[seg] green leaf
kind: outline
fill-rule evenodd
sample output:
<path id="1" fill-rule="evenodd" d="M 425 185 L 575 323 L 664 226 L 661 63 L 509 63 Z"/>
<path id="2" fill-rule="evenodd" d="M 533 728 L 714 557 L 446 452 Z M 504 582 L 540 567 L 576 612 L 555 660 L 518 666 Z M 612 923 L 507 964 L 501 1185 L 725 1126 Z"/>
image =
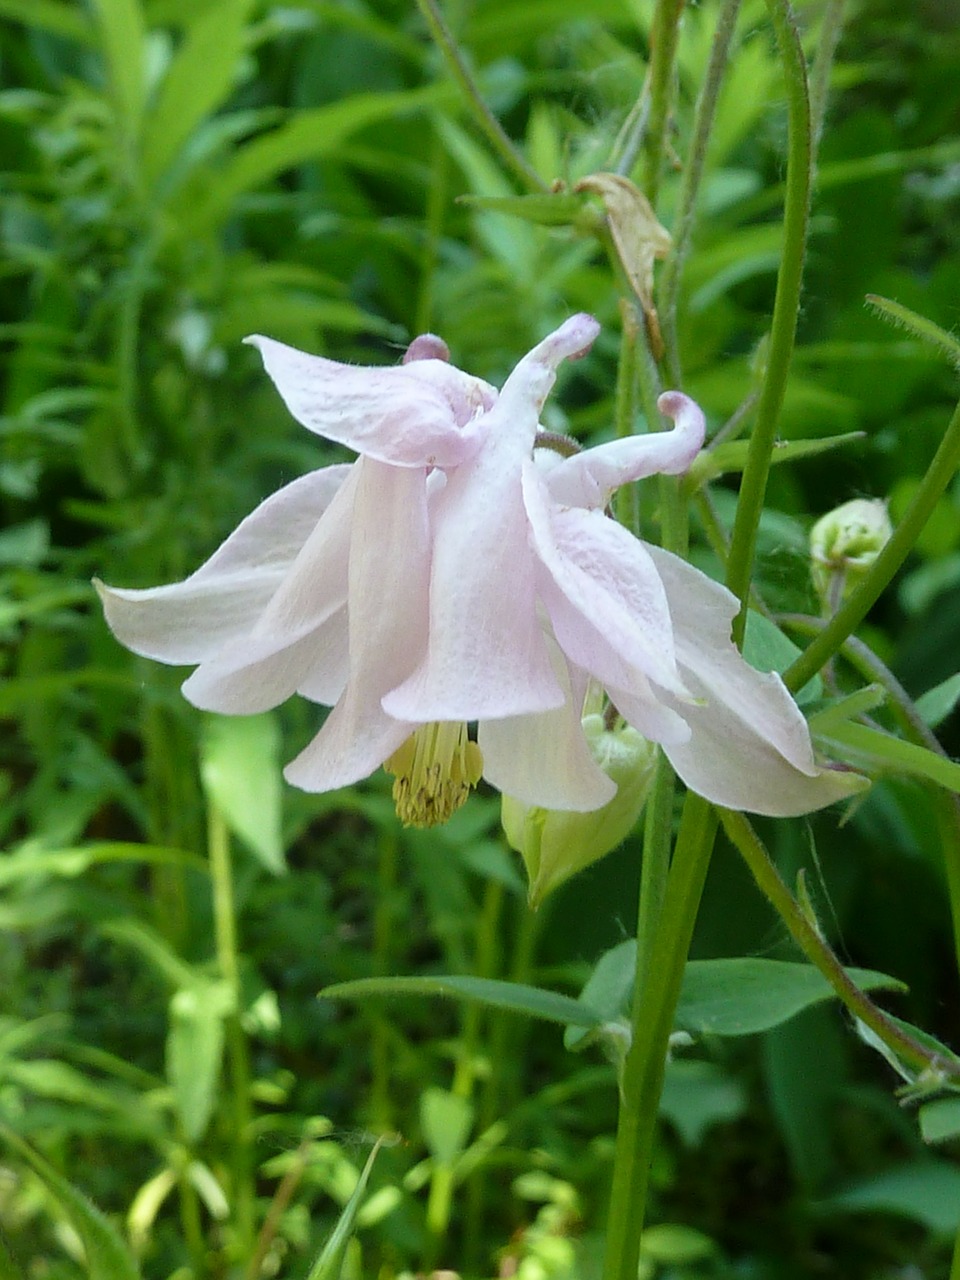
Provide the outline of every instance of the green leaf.
<path id="1" fill-rule="evenodd" d="M 918 697 L 916 703 L 916 709 L 925 723 L 931 728 L 941 724 L 954 709 L 960 697 L 960 671 Z"/>
<path id="2" fill-rule="evenodd" d="M 738 1036 L 758 1033 L 780 1025 L 808 1007 L 835 997 L 835 993 L 823 975 L 811 965 L 786 961 L 751 958 L 730 958 L 687 962 L 677 1014 L 677 1025 L 693 1033 Z M 846 969 L 847 976 L 862 990 L 884 989 L 904 991 L 905 985 L 890 977 L 870 970 Z"/>
<path id="3" fill-rule="evenodd" d="M 692 1147 L 700 1145 L 707 1130 L 714 1124 L 737 1119 L 746 1112 L 748 1101 L 743 1083 L 713 1063 L 689 1058 L 674 1058 L 667 1063 L 663 1090 L 660 1103 L 660 1112 L 677 1130 L 684 1143 Z"/>
<path id="4" fill-rule="evenodd" d="M 920 746 L 867 726 L 847 721 L 841 724 L 834 724 L 822 738 L 823 743 L 833 753 L 865 771 L 870 769 L 891 771 L 932 782 L 960 795 L 960 764 Z"/>
<path id="5" fill-rule="evenodd" d="M 907 330 L 935 347 L 956 367 L 960 367 L 960 341 L 954 336 L 929 319 L 894 301 L 875 294 L 866 294 L 866 303 L 885 319 L 897 327 Z"/>
<path id="6" fill-rule="evenodd" d="M 374 996 L 418 995 L 450 997 L 473 1002 L 552 1022 L 590 1028 L 599 1027 L 603 1018 L 578 1000 L 536 987 L 489 979 L 455 975 L 440 976 L 366 978 L 331 985 L 319 992 L 320 998 L 335 999 L 344 998 L 353 999 Z"/>
<path id="7" fill-rule="evenodd" d="M 129 146 L 139 135 L 146 92 L 146 32 L 140 0 L 92 0 L 93 6 L 98 13 L 102 38 L 113 94 L 115 113 L 119 131 L 123 133 Z"/>
<path id="8" fill-rule="evenodd" d="M 0 859 L 0 889 L 21 880 L 45 876 L 72 878 L 82 875 L 92 866 L 107 863 L 141 863 L 178 866 L 207 873 L 206 863 L 195 855 L 178 849 L 122 842 L 105 842 L 57 850 L 26 848 Z"/>
<path id="9" fill-rule="evenodd" d="M 170 1024 L 166 1048 L 166 1068 L 184 1134 L 188 1142 L 195 1143 L 203 1136 L 214 1108 L 223 1054 L 224 1020 L 235 1008 L 230 986 L 222 981 L 196 981 L 175 993 L 170 1003 Z"/>
<path id="10" fill-rule="evenodd" d="M 279 758 L 280 742 L 277 722 L 270 713 L 254 716 L 205 716 L 200 765 L 202 781 L 209 799 L 216 805 L 230 829 L 248 846 L 267 870 L 279 875 L 286 870 L 281 829 L 282 786 Z"/>
<path id="11" fill-rule="evenodd" d="M 369 1156 L 355 1188 L 341 1214 L 333 1233 L 308 1274 L 307 1280 L 340 1280 L 346 1252 L 357 1216 L 375 1160 L 384 1141 L 382 1136 L 377 1142 Z"/>
<path id="12" fill-rule="evenodd" d="M 22 22 L 35 29 L 42 29 L 61 37 L 92 45 L 96 37 L 89 20 L 79 7 L 59 0 L 0 0 L 0 18 Z"/>
<path id="13" fill-rule="evenodd" d="M 684 478 L 684 489 L 689 493 L 695 492 L 704 484 L 724 474 L 741 472 L 746 464 L 749 442 L 745 440 L 723 442 L 714 448 L 704 449 L 694 461 Z M 771 457 L 771 464 L 790 462 L 824 453 L 864 439 L 866 434 L 860 430 L 823 438 L 776 442 Z"/>
<path id="14" fill-rule="evenodd" d="M 474 1117 L 473 1107 L 467 1100 L 440 1088 L 432 1087 L 425 1090 L 420 1100 L 420 1118 L 425 1144 L 433 1157 L 440 1165 L 452 1165 L 459 1154 L 463 1151 Z"/>
<path id="15" fill-rule="evenodd" d="M 860 1181 L 820 1202 L 815 1207 L 824 1212 L 884 1212 L 906 1217 L 921 1223 L 931 1231 L 945 1237 L 953 1235 L 960 1226 L 960 1170 L 945 1161 L 923 1158 Z"/>
<path id="16" fill-rule="evenodd" d="M 197 236 L 209 231 L 230 214 L 233 204 L 240 195 L 264 184 L 285 170 L 330 155 L 352 134 L 369 125 L 438 104 L 450 93 L 445 85 L 432 85 L 421 89 L 388 93 L 358 94 L 331 104 L 298 112 L 285 124 L 237 147 L 231 160 L 204 189 L 202 198 L 192 193 L 192 203 L 178 211 L 183 221 L 180 231 L 181 237 Z"/>
<path id="17" fill-rule="evenodd" d="M 104 1215 L 79 1191 L 14 1131 L 0 1122 L 0 1136 L 35 1173 L 60 1205 L 83 1243 L 89 1280 L 141 1280 L 137 1264 L 118 1233 Z"/>
<path id="18" fill-rule="evenodd" d="M 920 1107 L 918 1114 L 920 1131 L 924 1141 L 928 1143 L 944 1142 L 960 1136 L 960 1095 L 935 1100 Z"/>
<path id="19" fill-rule="evenodd" d="M 743 650 L 743 655 L 749 664 L 759 671 L 783 674 L 801 654 L 800 648 L 770 619 L 752 609 L 748 611 Z M 797 701 L 802 705 L 822 696 L 822 681 L 819 676 L 815 676 L 795 695 Z"/>
<path id="20" fill-rule="evenodd" d="M 203 8 L 194 17 L 167 70 L 144 125 L 143 144 L 143 164 L 146 182 L 151 187 L 165 171 L 199 123 L 225 101 L 232 89 L 237 67 L 244 49 L 247 16 L 251 7 L 251 0 L 221 0 Z"/>
<path id="21" fill-rule="evenodd" d="M 576 226 L 584 221 L 587 205 L 584 196 L 565 193 L 545 195 L 507 196 L 502 197 L 465 194 L 457 197 L 457 203 L 515 216 L 537 225 L 556 226 Z"/>
<path id="22" fill-rule="evenodd" d="M 729 958 L 687 962 L 676 1017 L 677 1028 L 699 1035 L 710 1034 L 733 1036 L 752 1034 L 778 1026 L 811 1005 L 836 997 L 834 991 L 817 969 L 805 963 L 749 958 Z M 636 942 L 630 938 L 603 955 L 580 996 L 603 1025 L 624 1017 L 630 1008 L 635 970 Z M 864 991 L 880 988 L 904 991 L 902 982 L 870 970 L 848 969 L 846 974 Z M 568 1048 L 574 1048 L 584 1039 L 578 1023 L 571 1026 L 564 1039 Z"/>

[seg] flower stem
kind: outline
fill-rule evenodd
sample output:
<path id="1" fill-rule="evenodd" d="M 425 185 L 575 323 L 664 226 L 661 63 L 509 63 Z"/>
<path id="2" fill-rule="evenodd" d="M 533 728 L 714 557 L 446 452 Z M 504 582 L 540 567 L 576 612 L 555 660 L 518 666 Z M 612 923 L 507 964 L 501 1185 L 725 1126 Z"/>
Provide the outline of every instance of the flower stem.
<path id="1" fill-rule="evenodd" d="M 801 44 L 789 0 L 767 0 L 784 68 L 788 110 L 788 151 L 782 256 L 778 273 L 765 376 L 740 490 L 727 567 L 727 585 L 741 599 L 741 609 L 732 627 L 735 640 L 741 644 L 745 628 L 748 593 L 753 570 L 758 526 L 763 506 L 779 415 L 782 405 L 794 346 L 806 244 L 811 183 L 812 149 L 806 70 Z"/>
<path id="2" fill-rule="evenodd" d="M 755 830 L 744 814 L 726 810 L 719 810 L 725 833 L 743 857 L 757 884 L 783 921 L 796 943 L 815 967 L 821 972 L 846 1007 L 878 1036 L 880 1040 L 908 1065 L 919 1071 L 935 1069 L 942 1073 L 947 1065 L 875 1005 L 853 982 L 834 953 L 788 888 Z"/>
<path id="3" fill-rule="evenodd" d="M 473 110 L 474 119 L 496 152 L 525 188 L 538 192 L 548 191 L 548 186 L 521 154 L 486 103 L 447 23 L 436 0 L 417 0 L 417 4 L 433 38 L 444 58 L 450 72 Z"/>
<path id="4" fill-rule="evenodd" d="M 208 847 L 213 898 L 214 927 L 218 968 L 234 997 L 234 1007 L 225 1020 L 226 1046 L 233 1108 L 232 1131 L 233 1201 L 237 1257 L 248 1259 L 255 1246 L 251 1137 L 252 1115 L 250 1101 L 251 1075 L 247 1042 L 240 1018 L 240 973 L 229 831 L 220 809 L 211 800 L 208 804 Z"/>
<path id="5" fill-rule="evenodd" d="M 960 466 L 960 405 L 958 403 L 935 455 L 897 528 L 857 587 L 804 652 L 783 675 L 789 689 L 796 691 L 824 666 L 863 619 L 905 561 L 930 515 Z"/>
<path id="6" fill-rule="evenodd" d="M 657 0 L 650 37 L 650 62 L 648 72 L 649 98 L 649 113 L 643 138 L 644 164 L 643 189 L 651 204 L 656 206 L 665 149 L 666 137 L 672 106 L 675 66 L 680 20 L 686 0 Z"/>
<path id="7" fill-rule="evenodd" d="M 636 1280 L 650 1167 L 669 1041 L 694 924 L 713 845 L 718 818 L 706 800 L 688 792 L 664 895 L 662 909 L 653 939 L 644 949 L 647 961 L 646 980 L 636 982 L 632 1013 L 632 1042 L 624 1063 L 621 1081 L 621 1099 L 603 1275 L 603 1280 Z"/>
<path id="8" fill-rule="evenodd" d="M 373 972 L 385 976 L 391 971 L 393 925 L 397 909 L 397 857 L 398 839 L 394 827 L 381 831 L 379 848 L 377 893 L 373 924 L 374 961 Z M 379 1133 L 390 1132 L 392 1117 L 389 1086 L 391 1073 L 390 1046 L 391 1029 L 389 1019 L 382 1010 L 376 1010 L 373 1029 L 372 1054 L 371 1112 L 374 1129 Z"/>

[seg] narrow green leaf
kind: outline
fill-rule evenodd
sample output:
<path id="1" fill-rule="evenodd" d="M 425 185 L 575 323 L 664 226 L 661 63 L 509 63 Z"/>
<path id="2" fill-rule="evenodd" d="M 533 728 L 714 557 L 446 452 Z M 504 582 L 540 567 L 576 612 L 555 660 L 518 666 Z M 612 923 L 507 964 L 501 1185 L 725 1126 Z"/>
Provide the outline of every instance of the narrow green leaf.
<path id="1" fill-rule="evenodd" d="M 87 44 L 93 43 L 95 39 L 94 31 L 86 15 L 76 5 L 65 3 L 61 0 L 0 0 L 0 18 L 22 22 L 31 27 L 44 30 L 61 37 Z"/>
<path id="2" fill-rule="evenodd" d="M 820 735 L 827 734 L 833 725 L 849 722 L 859 716 L 871 712 L 883 704 L 887 695 L 880 685 L 871 684 L 851 694 L 836 700 L 821 708 L 810 717 L 808 722 L 811 732 Z"/>
<path id="3" fill-rule="evenodd" d="M 319 997 L 331 999 L 408 995 L 439 996 L 477 1002 L 485 1005 L 552 1022 L 591 1028 L 599 1026 L 602 1020 L 597 1013 L 577 1000 L 533 986 L 467 976 L 447 975 L 443 976 L 366 978 L 335 984 L 322 990 Z"/>
<path id="4" fill-rule="evenodd" d="M 955 367 L 960 367 L 960 340 L 932 321 L 897 302 L 878 295 L 868 294 L 865 301 L 871 308 L 896 327 L 907 330 L 924 341 L 936 347 Z"/>
<path id="5" fill-rule="evenodd" d="M 107 63 L 119 130 L 130 145 L 139 135 L 146 93 L 146 34 L 144 18 L 140 0 L 91 0 L 99 18 L 103 47 Z"/>
<path id="6" fill-rule="evenodd" d="M 286 870 L 281 829 L 282 798 L 279 730 L 274 716 L 265 713 L 257 716 L 205 716 L 200 765 L 202 781 L 208 796 L 220 811 L 229 828 L 247 845 L 267 870 L 279 875 Z"/>
<path id="7" fill-rule="evenodd" d="M 232 90 L 237 69 L 245 45 L 246 23 L 252 0 L 220 0 L 199 11 L 193 18 L 168 68 L 144 125 L 142 155 L 146 182 L 152 186 L 165 171 L 200 122 L 224 102 Z"/>
<path id="8" fill-rule="evenodd" d="M 543 195 L 507 196 L 502 197 L 465 194 L 457 197 L 457 203 L 514 216 L 538 225 L 555 226 L 576 226 L 584 220 L 587 204 L 584 196 L 566 193 Z"/>
<path id="9" fill-rule="evenodd" d="M 954 710 L 960 697 L 960 671 L 923 694 L 916 702 L 916 708 L 924 722 L 930 727 L 936 727 Z"/>
<path id="10" fill-rule="evenodd" d="M 841 724 L 832 725 L 828 734 L 822 736 L 823 743 L 836 753 L 845 755 L 858 767 L 883 769 L 934 782 L 960 795 L 960 765 L 948 758 L 879 730 L 847 721 Z"/>
<path id="11" fill-rule="evenodd" d="M 71 878 L 84 874 L 91 866 L 106 863 L 143 863 L 155 865 L 174 865 L 207 873 L 207 864 L 195 855 L 178 849 L 121 842 L 105 842 L 57 850 L 24 849 L 0 859 L 0 889 L 23 879 L 44 876 Z"/>
<path id="12" fill-rule="evenodd" d="M 205 195 L 180 211 L 184 224 L 180 234 L 198 235 L 210 230 L 228 216 L 238 197 L 270 180 L 283 171 L 330 154 L 355 132 L 369 125 L 439 104 L 450 91 L 445 85 L 432 85 L 424 88 L 400 92 L 358 94 L 331 104 L 298 112 L 284 124 L 237 147 L 233 158 L 205 189 Z"/>
<path id="13" fill-rule="evenodd" d="M 16 1133 L 4 1124 L 0 1123 L 0 1137 L 38 1176 L 63 1209 L 83 1243 L 89 1280 L 141 1280 L 137 1264 L 119 1234 L 103 1214 L 78 1190 Z"/>
<path id="14" fill-rule="evenodd" d="M 716 448 L 704 449 L 694 461 L 685 476 L 683 483 L 686 492 L 695 492 L 704 484 L 724 474 L 740 472 L 745 468 L 749 446 L 749 440 L 736 440 L 719 444 Z M 795 461 L 827 452 L 863 440 L 866 434 L 860 430 L 823 438 L 786 441 L 776 441 L 771 457 L 771 465 Z"/>
<path id="15" fill-rule="evenodd" d="M 347 1247 L 352 1234 L 354 1225 L 375 1160 L 384 1141 L 382 1136 L 376 1143 L 367 1160 L 353 1193 L 341 1214 L 333 1233 L 308 1274 L 307 1280 L 340 1280 Z"/>

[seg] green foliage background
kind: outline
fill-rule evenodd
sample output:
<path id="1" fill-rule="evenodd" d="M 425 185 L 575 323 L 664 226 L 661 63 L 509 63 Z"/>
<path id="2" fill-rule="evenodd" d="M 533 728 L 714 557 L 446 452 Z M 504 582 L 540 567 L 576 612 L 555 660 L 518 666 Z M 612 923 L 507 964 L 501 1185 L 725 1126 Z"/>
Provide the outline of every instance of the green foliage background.
<path id="1" fill-rule="evenodd" d="M 484 201 L 518 191 L 474 128 L 413 6 L 388 0 L 0 0 L 0 646 L 0 839 L 0 1121 L 11 1136 L 0 1178 L 0 1276 L 119 1275 L 115 1240 L 147 1277 L 245 1275 L 259 1237 L 270 1274 L 305 1277 L 351 1194 L 375 1133 L 401 1138 L 379 1155 L 344 1274 L 389 1277 L 436 1264 L 491 1277 L 512 1258 L 523 1276 L 594 1276 L 617 1105 L 612 1070 L 595 1050 L 568 1054 L 555 1027 L 469 1006 L 414 1000 L 344 1007 L 314 998 L 321 986 L 366 975 L 450 972 L 532 981 L 577 994 L 599 955 L 633 931 L 639 846 L 633 841 L 530 915 L 519 873 L 500 840 L 496 798 L 479 795 L 443 830 L 399 831 L 382 776 L 353 792 L 317 797 L 280 789 L 278 767 L 317 730 L 316 708 L 303 703 L 246 723 L 203 718 L 178 696 L 181 675 L 129 656 L 106 631 L 89 580 L 146 586 L 188 574 L 259 500 L 287 480 L 341 456 L 291 422 L 242 336 L 255 331 L 344 361 L 389 364 L 420 331 L 442 333 L 457 364 L 498 384 L 521 354 L 572 311 L 591 310 L 605 326 L 594 353 L 564 380 L 546 423 L 591 439 L 611 430 L 619 321 L 617 285 L 594 237 L 573 225 L 534 225 Z M 894 298 L 953 330 L 960 302 L 960 41 L 956 5 L 850 4 L 821 151 L 799 344 L 780 429 L 786 441 L 862 431 L 856 444 L 775 470 L 760 544 L 766 597 L 785 611 L 816 612 L 807 575 L 805 534 L 815 516 L 854 495 L 887 497 L 896 517 L 926 469 L 956 394 L 956 372 L 910 334 L 891 329 L 863 305 L 867 291 Z M 651 1277 L 945 1277 L 948 1239 L 960 1220 L 960 1172 L 922 1144 L 888 1067 L 822 1005 L 761 1036 L 704 1039 L 670 1067 L 655 1180 L 657 1221 L 644 1256 Z M 780 72 L 762 4 L 744 3 L 714 134 L 678 321 L 685 386 L 718 429 L 757 385 L 781 239 L 784 115 Z M 839 830 L 818 818 L 768 832 L 787 879 L 806 868 L 823 922 L 845 960 L 897 976 L 911 989 L 891 1007 L 956 1047 L 960 1005 L 936 830 L 919 786 L 892 780 L 878 785 Z M 601 170 L 644 77 L 651 6 L 638 0 L 479 0 L 446 9 L 488 102 L 546 184 Z M 960 628 L 960 492 L 955 484 L 863 634 L 915 695 L 954 674 Z M 720 845 L 695 939 L 696 957 L 792 954 L 733 851 Z M 685 14 L 674 136 L 682 154 L 718 8 L 707 1 Z M 232 845 L 240 1005 L 225 979 L 207 852 Z M 78 1210 L 47 1169 L 57 1171 L 108 1215 L 101 1272 Z M 812 50 L 822 4 L 797 5 Z M 731 520 L 734 488 L 713 490 L 719 522 Z M 669 227 L 677 183 L 668 180 L 658 212 Z"/>

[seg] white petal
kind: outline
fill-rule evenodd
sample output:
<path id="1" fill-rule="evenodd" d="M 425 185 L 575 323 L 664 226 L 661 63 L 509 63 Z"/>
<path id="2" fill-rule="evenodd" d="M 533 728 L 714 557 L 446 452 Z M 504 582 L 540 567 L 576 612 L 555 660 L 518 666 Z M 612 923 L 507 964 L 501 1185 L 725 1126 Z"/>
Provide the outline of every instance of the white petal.
<path id="1" fill-rule="evenodd" d="M 429 546 L 425 474 L 421 471 L 395 468 L 364 457 L 355 501 L 349 572 L 350 672 L 346 690 L 317 736 L 284 771 L 289 782 L 308 791 L 325 791 L 345 786 L 371 774 L 409 735 L 414 726 L 386 715 L 381 706 L 382 695 L 402 681 L 422 656 L 426 642 L 428 610 Z"/>
<path id="2" fill-rule="evenodd" d="M 564 459 L 549 470 L 547 484 L 552 497 L 558 502 L 570 506 L 604 508 L 614 490 L 626 483 L 658 474 L 679 474 L 686 470 L 702 447 L 705 430 L 704 415 L 696 403 L 680 392 L 664 392 L 657 402 L 662 413 L 676 420 L 672 431 L 657 431 L 608 442 Z"/>
<path id="3" fill-rule="evenodd" d="M 689 741 L 692 732 L 685 718 L 688 707 L 687 701 L 674 703 L 682 710 L 677 711 L 665 704 L 643 677 L 633 679 L 629 690 L 609 683 L 606 688 L 611 700 L 624 719 L 648 740 L 663 745 L 679 745 Z"/>
<path id="4" fill-rule="evenodd" d="M 502 793 L 515 797 L 524 803 L 550 809 L 589 811 L 608 803 L 616 793 L 616 786 L 594 760 L 582 729 L 581 716 L 586 678 L 583 672 L 568 673 L 561 658 L 560 680 L 567 696 L 562 708 L 542 713 L 481 722 L 478 727 L 478 742 L 484 761 L 483 776 Z M 571 687 L 571 674 L 576 690 Z"/>
<path id="5" fill-rule="evenodd" d="M 692 731 L 689 742 L 677 745 L 665 743 L 663 749 L 684 784 L 714 803 L 730 808 L 771 816 L 792 816 L 807 813 L 848 797 L 862 789 L 863 780 L 851 772 L 811 767 L 810 773 L 793 765 L 735 709 L 716 699 L 714 691 L 691 674 L 687 676 L 692 690 L 704 699 L 706 705 L 680 708 Z M 757 673 L 758 682 L 765 679 Z"/>
<path id="6" fill-rule="evenodd" d="M 635 672 L 683 697 L 686 692 L 675 662 L 673 631 L 667 598 L 656 569 L 642 543 L 622 527 L 598 511 L 558 507 L 550 500 L 542 476 L 534 464 L 524 464 L 523 489 L 533 544 L 544 571 L 540 576 L 541 594 L 558 641 L 569 657 L 604 684 L 630 689 Z"/>
<path id="7" fill-rule="evenodd" d="M 342 672 L 345 660 L 348 565 L 357 492 L 365 463 L 362 459 L 351 468 L 349 476 L 303 545 L 259 618 L 247 632 L 236 637 L 203 662 L 183 686 L 184 695 L 197 706 L 227 714 L 251 714 L 279 704 L 313 673 L 314 681 L 329 689 L 329 671 Z"/>
<path id="8" fill-rule="evenodd" d="M 203 566 L 183 582 L 142 590 L 114 588 L 97 583 L 109 627 L 126 647 L 145 656 L 171 664 L 198 663 L 214 655 L 221 647 L 248 633 L 277 590 L 286 573 L 350 472 L 350 466 L 334 466 L 307 474 L 270 496 L 246 518 Z"/>
<path id="9" fill-rule="evenodd" d="M 674 618 L 678 660 L 689 688 L 699 701 L 696 705 L 679 704 L 664 695 L 692 729 L 690 741 L 680 744 L 663 743 L 665 751 L 684 783 L 716 804 L 772 816 L 788 816 L 809 812 L 845 798 L 863 786 L 854 773 L 819 768 L 815 762 L 809 732 L 802 713 L 777 675 L 758 672 L 742 658 L 730 638 L 730 623 L 739 605 L 731 593 L 670 553 L 651 547 L 650 552 L 665 584 Z"/>
<path id="10" fill-rule="evenodd" d="M 471 454 L 479 443 L 477 416 L 494 402 L 495 392 L 485 383 L 438 359 L 415 360 L 409 364 L 390 367 L 358 367 L 307 354 L 260 335 L 245 340 L 259 349 L 267 371 L 294 418 L 311 431 L 347 446 L 366 456 L 403 467 L 456 466 Z"/>

